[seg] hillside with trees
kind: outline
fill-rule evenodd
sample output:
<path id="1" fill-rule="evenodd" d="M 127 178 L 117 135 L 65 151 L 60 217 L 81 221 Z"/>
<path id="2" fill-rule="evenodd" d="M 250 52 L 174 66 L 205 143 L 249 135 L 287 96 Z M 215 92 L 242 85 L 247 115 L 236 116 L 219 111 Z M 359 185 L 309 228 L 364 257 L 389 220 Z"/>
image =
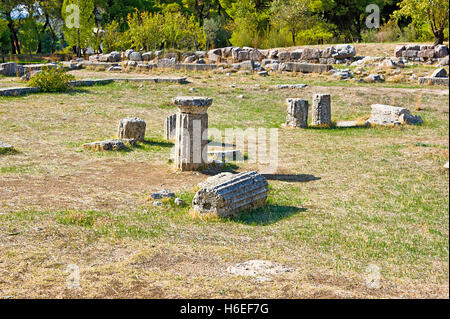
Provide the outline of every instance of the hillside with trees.
<path id="1" fill-rule="evenodd" d="M 231 45 L 263 48 L 332 43 L 365 42 L 423 42 L 428 41 L 440 44 L 448 40 L 449 4 L 447 0 L 237 0 L 25 0 L 0 0 L 0 32 L 1 54 L 52 54 L 56 52 L 85 54 L 88 48 L 95 52 L 133 49 L 175 49 L 179 50 L 206 49 Z M 367 6 L 375 3 L 379 9 L 379 28 L 367 28 L 366 20 L 371 13 Z M 79 26 L 73 27 L 66 22 L 74 20 L 74 14 L 79 16 Z M 77 5 L 78 11 L 73 11 L 73 5 Z"/>

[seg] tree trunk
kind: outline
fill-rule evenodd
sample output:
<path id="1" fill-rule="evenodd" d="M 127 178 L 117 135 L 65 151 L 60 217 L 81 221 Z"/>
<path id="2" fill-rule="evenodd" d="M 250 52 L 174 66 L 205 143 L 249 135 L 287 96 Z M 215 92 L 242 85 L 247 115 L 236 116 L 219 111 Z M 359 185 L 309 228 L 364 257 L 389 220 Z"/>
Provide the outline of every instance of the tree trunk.
<path id="1" fill-rule="evenodd" d="M 11 20 L 9 21 L 8 22 L 8 26 L 10 30 L 11 34 L 12 53 L 15 54 L 21 54 L 20 46 L 19 43 L 16 30 L 15 30 L 14 26 L 14 22 Z"/>
<path id="2" fill-rule="evenodd" d="M 293 31 L 291 31 L 293 43 L 293 46 L 296 46 L 295 37 L 295 32 Z"/>
<path id="3" fill-rule="evenodd" d="M 52 39 L 51 50 L 51 54 L 53 55 L 55 51 L 56 37 L 56 36 L 52 27 L 50 23 L 49 24 L 49 28 L 51 35 Z"/>
<path id="4" fill-rule="evenodd" d="M 444 40 L 444 30 L 442 29 L 438 30 L 437 30 L 434 35 L 435 37 L 434 46 L 438 45 L 443 44 Z"/>

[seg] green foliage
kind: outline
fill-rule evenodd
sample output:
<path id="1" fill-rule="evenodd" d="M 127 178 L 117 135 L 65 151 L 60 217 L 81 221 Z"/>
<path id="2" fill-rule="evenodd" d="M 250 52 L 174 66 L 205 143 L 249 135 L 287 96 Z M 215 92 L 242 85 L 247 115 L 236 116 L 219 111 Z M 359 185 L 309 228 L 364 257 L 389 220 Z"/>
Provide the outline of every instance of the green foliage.
<path id="1" fill-rule="evenodd" d="M 435 44 L 441 44 L 445 38 L 444 30 L 449 27 L 449 4 L 448 0 L 430 0 L 426 1 L 422 0 L 402 0 L 399 4 L 400 9 L 394 12 L 393 17 L 397 20 L 402 17 L 410 17 L 412 20 L 411 24 L 415 27 L 416 31 L 418 31 L 419 39 L 427 39 L 427 33 L 430 32 L 435 36 Z"/>
<path id="2" fill-rule="evenodd" d="M 226 11 L 233 19 L 231 30 L 233 31 L 230 41 L 233 46 L 242 46 L 263 47 L 264 40 L 262 36 L 267 29 L 269 22 L 269 12 L 266 10 L 260 10 L 252 0 L 243 0 L 231 4 L 231 7 Z"/>
<path id="3" fill-rule="evenodd" d="M 81 49 L 86 49 L 93 42 L 94 38 L 93 30 L 95 26 L 94 9 L 94 0 L 64 0 L 61 13 L 65 23 L 64 22 L 63 30 L 65 37 L 65 39 L 70 46 L 77 47 L 77 54 L 81 56 Z M 77 6 L 79 10 L 79 15 L 75 14 L 78 13 L 70 8 L 73 6 Z"/>
<path id="4" fill-rule="evenodd" d="M 19 39 L 22 45 L 23 50 L 31 55 L 33 53 L 36 51 L 39 43 L 39 35 L 37 31 L 37 28 L 35 20 L 31 18 L 28 18 L 23 25 L 22 28 L 19 33 Z"/>
<path id="5" fill-rule="evenodd" d="M 44 92 L 66 92 L 70 87 L 70 82 L 75 79 L 73 75 L 66 73 L 63 69 L 59 68 L 47 68 L 38 73 L 32 76 L 28 84 L 31 87 L 36 87 L 40 88 Z"/>
<path id="6" fill-rule="evenodd" d="M 112 22 L 106 25 L 105 28 L 105 32 L 103 38 L 102 37 L 103 43 L 103 51 L 106 52 L 118 51 L 123 49 L 127 47 L 126 45 L 125 47 L 123 41 L 124 37 L 123 33 L 119 32 L 119 23 L 116 21 L 112 21 Z"/>
<path id="7" fill-rule="evenodd" d="M 230 37 L 230 33 L 225 29 L 225 24 L 226 22 L 224 16 L 219 16 L 209 19 L 205 19 L 204 24 L 204 29 L 206 37 L 206 41 L 209 47 L 216 47 L 214 48 L 224 47 L 228 45 L 228 41 Z"/>
<path id="8" fill-rule="evenodd" d="M 147 50 L 152 49 L 156 49 L 161 47 L 178 49 L 183 48 L 187 49 L 205 47 L 206 41 L 205 33 L 199 22 L 193 16 L 187 17 L 179 12 L 168 11 L 163 15 L 158 13 L 142 12 L 136 12 L 128 16 L 128 22 L 129 28 L 127 35 L 132 45 L 137 49 L 143 48 Z"/>
<path id="9" fill-rule="evenodd" d="M 7 25 L 7 21 L 2 19 L 1 21 L 0 19 L 0 53 L 2 56 L 10 52 L 11 48 L 10 36 L 10 32 L 8 27 Z"/>

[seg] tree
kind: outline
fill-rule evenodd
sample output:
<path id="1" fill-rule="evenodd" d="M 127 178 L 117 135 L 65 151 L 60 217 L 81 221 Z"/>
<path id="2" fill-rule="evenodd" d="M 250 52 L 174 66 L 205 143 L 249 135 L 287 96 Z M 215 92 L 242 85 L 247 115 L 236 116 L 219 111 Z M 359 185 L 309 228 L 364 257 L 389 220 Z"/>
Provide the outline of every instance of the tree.
<path id="1" fill-rule="evenodd" d="M 79 58 L 81 55 L 81 51 L 89 47 L 94 37 L 93 30 L 95 26 L 94 7 L 94 0 L 64 0 L 62 7 L 62 16 L 64 20 L 63 32 L 66 40 L 69 45 L 75 48 L 75 52 Z"/>
<path id="2" fill-rule="evenodd" d="M 8 26 L 7 21 L 2 19 L 0 21 L 0 53 L 2 57 L 2 62 L 5 63 L 5 59 L 4 55 L 9 53 L 11 50 L 10 32 Z"/>
<path id="3" fill-rule="evenodd" d="M 309 7 L 309 0 L 274 0 L 270 8 L 271 17 L 271 21 L 274 26 L 277 26 L 282 29 L 287 29 L 291 33 L 293 45 L 296 46 L 296 39 L 297 33 L 301 30 L 307 29 L 310 25 L 312 13 Z"/>
<path id="4" fill-rule="evenodd" d="M 28 17 L 25 21 L 19 33 L 19 38 L 22 45 L 24 51 L 30 54 L 30 58 L 31 57 L 33 53 L 37 50 L 39 42 L 39 36 L 37 30 L 36 23 L 32 17 Z"/>
<path id="5" fill-rule="evenodd" d="M 448 0 L 404 0 L 399 3 L 400 9 L 394 12 L 394 17 L 397 18 L 404 16 L 411 17 L 412 23 L 417 26 L 423 25 L 428 23 L 435 38 L 434 45 L 442 44 L 444 41 L 444 29 L 448 26 L 449 20 L 449 4 Z"/>
<path id="6" fill-rule="evenodd" d="M 7 20 L 7 24 L 10 31 L 11 47 L 13 54 L 19 54 L 21 53 L 17 30 L 17 22 L 13 19 L 11 14 L 15 8 L 17 8 L 23 2 L 19 0 L 0 0 L 0 17 Z"/>
<path id="7" fill-rule="evenodd" d="M 62 21 L 62 10 L 63 0 L 38 0 L 39 7 L 38 11 L 42 20 L 45 21 L 42 29 L 41 34 L 45 34 L 44 33 L 47 27 L 49 29 L 51 37 L 51 46 L 50 50 L 53 55 L 56 49 L 57 36 L 55 30 L 60 22 Z M 39 46 L 37 52 L 40 53 L 42 46 L 42 37 L 41 35 Z"/>
<path id="8" fill-rule="evenodd" d="M 213 45 L 213 46 L 217 48 L 219 47 L 223 47 L 228 45 L 228 41 L 230 37 L 230 33 L 225 29 L 225 25 L 226 21 L 224 16 L 217 16 L 216 17 L 204 20 L 203 28 L 206 35 L 206 40 L 209 46 Z"/>

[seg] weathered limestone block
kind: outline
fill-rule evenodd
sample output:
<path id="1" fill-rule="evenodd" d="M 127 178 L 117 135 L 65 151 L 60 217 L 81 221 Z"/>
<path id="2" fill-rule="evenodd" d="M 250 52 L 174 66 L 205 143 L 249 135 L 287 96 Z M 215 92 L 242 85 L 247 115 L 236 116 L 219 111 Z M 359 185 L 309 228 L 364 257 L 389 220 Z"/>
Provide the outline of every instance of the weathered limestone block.
<path id="1" fill-rule="evenodd" d="M 420 50 L 417 55 L 420 58 L 434 58 L 435 56 L 435 50 L 433 49 L 423 49 L 425 50 Z"/>
<path id="2" fill-rule="evenodd" d="M 330 94 L 316 94 L 313 99 L 312 110 L 312 118 L 311 125 L 327 125 L 331 124 L 331 98 Z"/>
<path id="3" fill-rule="evenodd" d="M 435 70 L 431 76 L 432 77 L 442 78 L 446 78 L 447 76 L 447 72 L 445 68 L 439 68 Z"/>
<path id="4" fill-rule="evenodd" d="M 4 143 L 0 141 L 0 154 L 3 154 L 10 153 L 14 152 L 14 147 L 11 145 Z"/>
<path id="5" fill-rule="evenodd" d="M 438 45 L 434 48 L 435 52 L 435 57 L 437 58 L 441 58 L 446 56 L 449 55 L 448 48 L 446 45 Z"/>
<path id="6" fill-rule="evenodd" d="M 142 61 L 142 56 L 140 52 L 132 52 L 129 56 L 129 60 L 134 61 Z"/>
<path id="7" fill-rule="evenodd" d="M 174 114 L 169 116 L 165 119 L 164 126 L 164 136 L 166 140 L 171 140 L 175 138 L 176 128 L 176 122 L 177 114 Z"/>
<path id="8" fill-rule="evenodd" d="M 442 77 L 419 77 L 418 82 L 419 80 L 419 84 L 436 85 L 440 85 L 449 86 L 449 79 L 447 76 L 446 78 Z"/>
<path id="9" fill-rule="evenodd" d="M 394 53 L 395 57 L 402 57 L 403 51 L 407 50 L 406 49 L 405 45 L 397 45 L 395 48 Z"/>
<path id="10" fill-rule="evenodd" d="M 85 149 L 96 151 L 118 151 L 127 149 L 128 146 L 135 146 L 136 144 L 136 140 L 134 139 L 111 139 L 113 140 L 98 141 L 90 143 L 82 144 Z"/>
<path id="11" fill-rule="evenodd" d="M 284 71 L 294 72 L 311 73 L 323 73 L 327 72 L 332 69 L 332 65 L 318 64 L 305 63 L 291 62 L 286 62 L 288 63 L 284 63 Z"/>
<path id="12" fill-rule="evenodd" d="M 306 100 L 295 98 L 287 98 L 286 101 L 288 105 L 287 108 L 287 112 L 286 125 L 294 127 L 298 127 L 305 128 L 309 125 L 307 124 L 308 118 L 308 101 Z"/>
<path id="13" fill-rule="evenodd" d="M 148 61 L 152 60 L 154 56 L 153 52 L 149 51 L 150 52 L 146 52 L 142 54 L 142 60 L 144 61 Z"/>
<path id="14" fill-rule="evenodd" d="M 267 199 L 268 185 L 267 181 L 264 176 L 256 172 L 251 171 L 237 174 L 226 173 L 222 173 L 212 177 L 208 178 L 206 182 L 198 185 L 202 187 L 196 194 L 193 200 L 193 208 L 196 213 L 200 215 L 207 214 L 215 215 L 221 217 L 228 217 L 237 215 L 245 211 L 256 209 L 265 205 Z"/>
<path id="15" fill-rule="evenodd" d="M 213 100 L 211 98 L 201 97 L 180 96 L 173 99 L 174 104 L 178 107 L 178 111 L 176 119 L 175 154 L 175 168 L 184 171 L 199 169 L 207 163 L 208 127 L 208 117 L 207 110 L 211 105 Z"/>
<path id="16" fill-rule="evenodd" d="M 325 49 L 326 50 L 321 51 L 321 58 L 327 58 L 327 59 L 332 57 L 336 52 L 336 50 L 334 46 L 332 46 Z"/>
<path id="17" fill-rule="evenodd" d="M 397 125 L 404 124 L 413 125 L 422 124 L 422 120 L 420 116 L 413 116 L 407 108 L 391 106 L 389 105 L 375 104 L 370 107 L 372 108 L 371 117 L 368 121 L 369 123 L 377 125 Z"/>
<path id="18" fill-rule="evenodd" d="M 16 70 L 18 66 L 16 62 L 10 62 L 6 63 L 1 63 L 0 66 L 0 75 L 9 76 L 16 76 L 17 70 Z"/>
<path id="19" fill-rule="evenodd" d="M 302 55 L 302 59 L 305 60 L 319 59 L 321 57 L 321 53 L 319 49 L 315 48 L 305 48 L 303 51 Z M 291 56 L 292 58 L 292 55 Z"/>
<path id="20" fill-rule="evenodd" d="M 250 51 L 250 59 L 254 61 L 260 61 L 265 58 L 265 55 L 262 54 L 260 50 L 256 49 L 254 49 Z"/>
<path id="21" fill-rule="evenodd" d="M 207 56 L 208 54 L 208 59 L 212 62 L 220 62 L 222 57 L 222 50 L 220 49 L 213 49 L 209 51 L 208 50 Z"/>
<path id="22" fill-rule="evenodd" d="M 304 51 L 303 49 L 298 49 L 296 50 L 292 52 L 291 52 L 290 56 L 290 60 L 292 61 L 296 61 L 301 60 L 302 56 L 302 55 Z"/>
<path id="23" fill-rule="evenodd" d="M 134 51 L 133 49 L 129 49 L 127 50 L 126 50 L 124 54 L 124 58 L 129 59 L 130 59 L 131 52 L 132 54 Z"/>
<path id="24" fill-rule="evenodd" d="M 336 48 L 336 53 L 335 53 L 331 56 L 336 59 L 340 59 L 353 58 L 355 55 L 356 57 L 356 50 L 354 46 L 350 45 L 344 45 L 346 44 L 342 45 L 337 45 Z"/>
<path id="25" fill-rule="evenodd" d="M 290 61 L 290 56 L 291 56 L 290 52 L 286 52 L 288 51 L 284 52 L 279 52 L 278 54 L 278 58 L 280 62 L 285 62 Z"/>
<path id="26" fill-rule="evenodd" d="M 127 118 L 119 120 L 118 131 L 118 137 L 121 139 L 134 139 L 138 141 L 144 141 L 145 135 L 146 126 L 146 122 L 139 118 L 135 117 L 133 118 Z"/>
<path id="27" fill-rule="evenodd" d="M 409 58 L 413 58 L 417 57 L 419 51 L 417 50 L 406 50 L 402 52 L 402 57 Z"/>
<path id="28" fill-rule="evenodd" d="M 170 68 L 175 66 L 176 64 L 176 59 L 174 58 L 161 58 L 163 59 L 158 59 L 157 63 L 157 67 L 160 68 Z"/>

